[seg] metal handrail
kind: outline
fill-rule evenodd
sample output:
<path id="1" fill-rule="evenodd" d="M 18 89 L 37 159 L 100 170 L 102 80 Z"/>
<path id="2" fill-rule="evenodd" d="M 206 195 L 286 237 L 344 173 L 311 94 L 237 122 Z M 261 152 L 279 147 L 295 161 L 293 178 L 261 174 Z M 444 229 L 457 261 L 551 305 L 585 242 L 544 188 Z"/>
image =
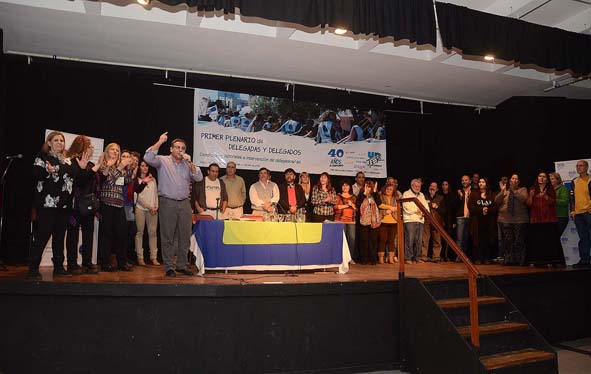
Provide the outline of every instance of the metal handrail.
<path id="1" fill-rule="evenodd" d="M 477 292 L 477 279 L 481 274 L 457 244 L 441 225 L 431 214 L 415 196 L 410 198 L 404 198 L 396 200 L 397 208 L 396 216 L 398 224 L 397 226 L 398 246 L 399 270 L 399 279 L 404 279 L 405 275 L 404 240 L 402 210 L 402 204 L 406 202 L 414 202 L 427 220 L 440 234 L 468 269 L 469 301 L 470 320 L 471 330 L 471 342 L 476 347 L 480 346 Z"/>

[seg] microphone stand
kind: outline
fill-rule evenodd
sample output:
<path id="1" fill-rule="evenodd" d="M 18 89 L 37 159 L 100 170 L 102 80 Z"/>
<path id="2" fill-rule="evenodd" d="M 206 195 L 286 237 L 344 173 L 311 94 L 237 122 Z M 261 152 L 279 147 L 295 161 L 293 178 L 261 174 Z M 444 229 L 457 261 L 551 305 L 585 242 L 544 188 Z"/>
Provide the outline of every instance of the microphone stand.
<path id="1" fill-rule="evenodd" d="M 218 220 L 219 208 L 220 201 L 220 197 L 217 197 L 216 200 L 216 215 L 215 219 Z"/>
<path id="2" fill-rule="evenodd" d="M 4 171 L 0 180 L 1 190 L 2 196 L 0 212 L 0 250 L 2 243 L 3 223 L 4 215 L 5 201 L 5 197 L 6 177 L 7 173 L 15 158 L 10 158 L 7 166 Z M 7 271 L 8 269 L 0 259 L 0 271 Z"/>
<path id="3" fill-rule="evenodd" d="M 283 206 L 279 203 L 272 203 L 273 206 L 277 207 L 278 212 L 280 209 L 282 210 L 284 215 L 291 215 L 291 213 L 288 213 Z M 298 275 L 293 270 L 289 270 L 284 273 L 284 276 L 289 277 L 298 277 Z M 296 241 L 296 254 L 297 252 L 297 245 L 298 245 Z M 295 221 L 294 224 L 295 226 Z"/>

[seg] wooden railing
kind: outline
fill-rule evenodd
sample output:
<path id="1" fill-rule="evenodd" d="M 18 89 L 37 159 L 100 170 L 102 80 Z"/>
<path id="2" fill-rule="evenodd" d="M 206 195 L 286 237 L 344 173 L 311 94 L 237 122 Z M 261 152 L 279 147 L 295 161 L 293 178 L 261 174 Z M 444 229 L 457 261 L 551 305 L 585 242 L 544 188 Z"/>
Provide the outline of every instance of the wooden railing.
<path id="1" fill-rule="evenodd" d="M 469 304 L 471 331 L 471 342 L 476 347 L 480 347 L 479 330 L 478 305 L 477 294 L 477 278 L 481 275 L 477 269 L 453 239 L 445 230 L 441 224 L 433 217 L 416 197 L 397 199 L 397 210 L 396 214 L 397 222 L 398 249 L 399 269 L 399 278 L 403 280 L 405 273 L 404 242 L 404 237 L 402 211 L 402 204 L 406 202 L 414 202 L 425 218 L 440 234 L 456 254 L 468 270 Z"/>

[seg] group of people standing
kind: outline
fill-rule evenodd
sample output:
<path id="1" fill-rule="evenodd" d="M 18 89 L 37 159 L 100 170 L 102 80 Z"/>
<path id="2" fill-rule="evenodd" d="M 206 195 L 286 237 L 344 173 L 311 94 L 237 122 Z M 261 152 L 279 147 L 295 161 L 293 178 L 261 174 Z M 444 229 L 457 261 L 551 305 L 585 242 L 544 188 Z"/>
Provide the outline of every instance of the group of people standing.
<path id="1" fill-rule="evenodd" d="M 160 147 L 168 140 L 167 133 L 162 134 L 156 143 L 147 149 L 141 162 L 139 153 L 123 150 L 115 143 L 107 144 L 96 165 L 90 161 L 95 149 L 87 136 L 80 135 L 75 138 L 67 151 L 65 147 L 65 136 L 60 132 L 52 130 L 34 160 L 33 175 L 35 181 L 34 202 L 37 225 L 30 253 L 28 278 L 41 279 L 39 267 L 44 249 L 51 235 L 54 269 L 53 276 L 70 276 L 84 273 L 95 274 L 99 272 L 131 271 L 127 249 L 135 244 L 138 265 L 145 265 L 143 245 L 144 230 L 147 225 L 151 261 L 153 265 L 159 265 L 157 258 L 157 228 L 159 223 L 163 259 L 166 276 L 173 277 L 178 273 L 189 276 L 193 273 L 187 268 L 187 255 L 190 245 L 192 207 L 189 198 L 191 182 L 203 180 L 200 169 L 193 164 L 186 152 L 186 142 L 180 138 L 172 141 L 169 156 L 156 155 Z M 92 261 L 93 236 L 95 215 L 99 220 L 97 267 Z M 82 267 L 78 263 L 78 230 L 82 230 Z M 67 270 L 64 266 L 64 240 L 66 233 Z M 158 171 L 158 183 L 150 170 L 151 166 Z M 112 254 L 116 259 L 114 267 Z"/>
<path id="2" fill-rule="evenodd" d="M 512 174 L 510 178 L 501 178 L 498 190 L 494 193 L 488 179 L 475 174 L 471 177 L 465 174 L 461 179 L 461 186 L 455 197 L 449 188 L 449 182 L 445 181 L 441 184 L 443 189 L 439 200 L 431 191 L 437 188 L 435 181 L 430 184 L 428 202 L 424 203 L 426 209 L 430 208 L 435 217 L 452 237 L 454 234 L 459 247 L 477 264 L 490 264 L 494 259 L 506 265 L 523 265 L 565 267 L 565 261 L 560 238 L 569 221 L 569 216 L 574 219 L 580 239 L 579 243 L 580 261 L 575 267 L 589 267 L 590 229 L 589 218 L 591 211 L 588 165 L 584 159 L 577 162 L 578 177 L 573 181 L 570 195 L 559 174 L 540 172 L 532 186 L 528 188 L 520 186 L 519 174 Z M 453 258 L 453 253 L 446 247 L 441 253 L 437 250 L 442 247 L 438 233 L 434 233 L 432 260 L 436 262 Z M 423 241 L 423 250 L 420 258 L 417 250 L 405 254 L 410 260 L 420 262 L 425 260 L 429 240 L 427 236 Z M 422 194 L 419 189 L 410 187 L 420 201 Z M 434 232 L 425 227 L 424 233 Z"/>
<path id="3" fill-rule="evenodd" d="M 424 217 L 426 211 L 457 241 L 458 246 L 477 264 L 487 264 L 500 257 L 505 265 L 522 265 L 565 266 L 560 236 L 572 216 L 579 232 L 580 267 L 589 266 L 589 248 L 591 241 L 591 193 L 587 161 L 577 162 L 578 177 L 573 181 L 571 195 L 557 173 L 540 172 L 531 188 L 521 187 L 518 174 L 500 180 L 498 191 L 493 192 L 488 180 L 476 174 L 461 177 L 461 188 L 453 193 L 448 181 L 430 183 L 424 195 L 422 179 L 413 179 L 404 195 L 398 189 L 398 181 L 390 176 L 381 190 L 375 181 L 366 180 L 363 172 L 357 172 L 354 183 L 345 178 L 335 188 L 328 173 L 321 173 L 317 185 L 311 186 L 310 174 L 287 168 L 280 186 L 271 180 L 271 171 L 262 167 L 258 172 L 258 180 L 247 190 L 253 215 L 276 213 L 305 216 L 311 222 L 337 221 L 344 224 L 346 239 L 354 262 L 369 264 L 397 262 L 397 199 L 415 197 L 423 209 L 414 202 L 402 203 L 405 260 L 407 264 L 453 260 L 454 252 L 442 241 L 440 231 Z M 147 226 L 151 263 L 158 266 L 157 229 L 159 225 L 165 276 L 192 275 L 188 267 L 187 255 L 189 250 L 193 212 L 216 219 L 238 219 L 244 214 L 247 192 L 244 179 L 236 174 L 236 163 L 227 161 L 225 176 L 221 177 L 219 164 L 209 165 L 205 179 L 186 151 L 186 141 L 174 138 L 167 156 L 158 155 L 159 148 L 168 140 L 167 133 L 162 134 L 156 143 L 147 149 L 142 160 L 139 153 L 123 150 L 115 143 L 108 144 L 95 166 L 90 160 L 95 151 L 90 139 L 83 135 L 77 136 L 66 151 L 64 134 L 54 131 L 49 134 L 34 162 L 36 228 L 30 253 L 29 278 L 40 279 L 39 267 L 43 251 L 51 235 L 55 276 L 69 276 L 83 273 L 94 274 L 100 271 L 131 271 L 127 250 L 134 246 L 138 265 L 145 265 L 143 245 L 144 230 Z M 98 266 L 92 262 L 93 235 L 95 215 L 99 220 L 98 249 Z M 78 265 L 78 231 L 82 230 L 82 265 Z M 66 233 L 67 268 L 64 267 L 64 241 Z"/>

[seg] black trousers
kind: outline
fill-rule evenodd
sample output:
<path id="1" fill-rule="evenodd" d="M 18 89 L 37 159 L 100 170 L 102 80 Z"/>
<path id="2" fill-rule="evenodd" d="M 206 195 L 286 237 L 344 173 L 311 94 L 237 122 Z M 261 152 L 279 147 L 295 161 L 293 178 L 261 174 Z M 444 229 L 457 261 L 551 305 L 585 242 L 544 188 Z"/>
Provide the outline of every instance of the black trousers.
<path id="1" fill-rule="evenodd" d="M 359 240 L 360 256 L 360 260 L 361 264 L 376 264 L 377 259 L 378 247 L 379 232 L 379 228 L 371 228 L 371 226 L 365 226 L 359 225 L 359 231 L 360 235 Z"/>
<path id="2" fill-rule="evenodd" d="M 118 267 L 122 267 L 126 265 L 126 250 L 125 246 L 126 240 L 126 232 L 127 224 L 124 209 L 108 205 L 101 203 L 100 211 L 101 215 L 100 221 L 98 243 L 98 262 L 103 267 L 107 267 L 111 266 L 110 259 L 111 254 L 115 254 L 117 258 L 117 263 Z"/>
<path id="3" fill-rule="evenodd" d="M 70 266 L 77 263 L 78 254 L 79 230 L 80 228 L 82 231 L 82 244 L 80 248 L 80 251 L 82 255 L 82 264 L 86 266 L 92 265 L 93 233 L 94 235 L 94 213 L 86 216 L 81 216 L 75 215 L 69 219 L 67 226 L 67 234 L 66 243 L 67 261 Z"/>
<path id="4" fill-rule="evenodd" d="M 49 208 L 40 208 L 37 213 L 37 228 L 33 235 L 34 240 L 31 249 L 29 263 L 30 269 L 38 269 L 42 258 L 43 251 L 51 235 L 52 238 L 52 247 L 54 268 L 63 267 L 64 257 L 64 242 L 68 218 L 71 212 L 65 209 Z"/>

